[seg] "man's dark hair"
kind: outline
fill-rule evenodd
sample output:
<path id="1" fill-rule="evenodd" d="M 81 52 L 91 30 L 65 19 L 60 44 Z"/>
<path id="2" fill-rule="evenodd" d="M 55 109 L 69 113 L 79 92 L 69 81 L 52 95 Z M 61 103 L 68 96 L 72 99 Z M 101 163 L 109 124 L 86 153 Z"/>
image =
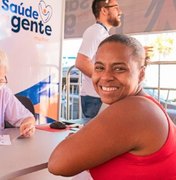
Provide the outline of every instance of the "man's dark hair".
<path id="1" fill-rule="evenodd" d="M 107 3 L 110 1 L 106 0 L 93 0 L 92 5 L 92 11 L 96 19 L 97 18 L 99 17 L 101 8 L 109 4 Z"/>

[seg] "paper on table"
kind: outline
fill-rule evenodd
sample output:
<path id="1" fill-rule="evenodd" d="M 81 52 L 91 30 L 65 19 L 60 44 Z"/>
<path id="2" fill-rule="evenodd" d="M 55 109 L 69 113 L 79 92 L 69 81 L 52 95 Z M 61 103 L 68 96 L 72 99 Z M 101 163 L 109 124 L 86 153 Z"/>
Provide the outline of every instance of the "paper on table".
<path id="1" fill-rule="evenodd" d="M 10 136 L 8 135 L 0 135 L 0 145 L 11 145 L 11 143 Z"/>

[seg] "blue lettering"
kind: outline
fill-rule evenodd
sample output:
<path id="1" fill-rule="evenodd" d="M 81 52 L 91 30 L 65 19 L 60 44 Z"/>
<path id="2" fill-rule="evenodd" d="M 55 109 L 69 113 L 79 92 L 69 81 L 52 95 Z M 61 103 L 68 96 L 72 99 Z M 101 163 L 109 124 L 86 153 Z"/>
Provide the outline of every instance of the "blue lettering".
<path id="1" fill-rule="evenodd" d="M 48 26 L 44 26 L 44 25 L 41 20 L 38 24 L 36 21 L 30 21 L 27 19 L 22 19 L 21 21 L 21 17 L 13 16 L 11 20 L 12 27 L 12 31 L 16 33 L 20 32 L 21 28 L 20 30 L 20 27 L 24 30 L 38 33 L 43 34 L 45 34 L 49 36 L 51 35 L 52 29 L 51 27 L 47 25 Z"/>
<path id="2" fill-rule="evenodd" d="M 50 36 L 52 31 L 52 28 L 51 27 L 47 25 L 45 28 L 45 31 L 46 35 Z"/>
<path id="3" fill-rule="evenodd" d="M 37 20 L 39 15 L 37 11 L 33 11 L 33 18 Z"/>
<path id="4" fill-rule="evenodd" d="M 19 7 L 18 5 L 18 11 L 19 15 L 24 15 L 24 7 L 20 8 L 21 4 L 22 6 L 23 4 L 22 2 Z"/>
<path id="5" fill-rule="evenodd" d="M 29 18 L 34 18 L 36 20 L 38 19 L 39 15 L 37 11 L 33 11 L 32 6 L 31 6 L 27 8 L 26 9 L 23 5 L 23 3 L 20 3 L 19 5 L 12 3 L 9 5 L 8 2 L 9 4 L 9 0 L 2 0 L 3 3 L 2 8 L 3 10 L 8 11 L 10 9 L 11 12 L 17 14 L 28 17 Z"/>
<path id="6" fill-rule="evenodd" d="M 11 12 L 16 13 L 17 13 L 17 5 L 12 3 L 11 5 L 10 3 L 10 8 Z"/>
<path id="7" fill-rule="evenodd" d="M 38 27 L 37 22 L 33 22 L 35 21 L 31 22 L 31 29 L 29 29 L 33 32 L 34 30 L 37 34 L 38 30 Z"/>
<path id="8" fill-rule="evenodd" d="M 23 19 L 22 22 L 22 28 L 25 30 L 29 30 L 30 23 L 29 22 L 27 19 Z"/>
<path id="9" fill-rule="evenodd" d="M 12 16 L 11 21 L 12 28 L 11 30 L 16 33 L 20 32 L 21 28 L 22 29 L 26 31 L 29 31 L 42 34 L 47 34 L 45 35 L 50 36 L 52 32 L 52 30 L 51 26 L 43 24 L 43 22 L 41 21 L 39 22 L 27 19 L 28 18 L 34 18 L 32 19 L 37 20 L 38 20 L 39 16 L 39 13 L 31 8 L 33 7 L 31 6 L 30 6 L 27 8 L 24 7 L 23 2 L 18 5 L 13 3 L 9 3 L 9 0 L 2 0 L 2 6 L 1 6 L 3 10 L 8 11 L 10 10 L 12 13 L 21 15 L 22 16 L 26 16 L 27 18 L 24 18 L 19 17 L 16 15 Z"/>
<path id="10" fill-rule="evenodd" d="M 18 33 L 20 30 L 20 17 L 14 16 L 13 16 L 11 20 L 11 23 L 13 27 L 12 30 L 13 32 Z"/>
<path id="11" fill-rule="evenodd" d="M 8 0 L 2 0 L 3 6 L 2 4 L 2 9 L 6 11 L 8 11 L 9 7 L 8 6 Z"/>
<path id="12" fill-rule="evenodd" d="M 25 12 L 26 16 L 32 18 L 32 7 L 30 6 L 31 7 L 27 8 Z"/>
<path id="13" fill-rule="evenodd" d="M 39 30 L 42 35 L 44 32 L 43 28 L 43 24 L 41 20 L 39 23 Z"/>

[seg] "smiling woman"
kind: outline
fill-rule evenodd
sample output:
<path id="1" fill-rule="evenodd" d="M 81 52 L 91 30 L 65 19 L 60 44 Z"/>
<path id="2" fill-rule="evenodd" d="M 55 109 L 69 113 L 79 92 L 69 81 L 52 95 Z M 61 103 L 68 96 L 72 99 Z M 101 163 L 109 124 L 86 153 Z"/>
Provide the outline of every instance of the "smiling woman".
<path id="1" fill-rule="evenodd" d="M 143 91 L 142 84 L 145 74 L 145 52 L 141 44 L 134 38 L 124 35 L 116 34 L 105 39 L 99 46 L 96 54 L 94 71 L 92 76 L 94 85 L 98 94 L 100 95 L 102 102 L 109 104 L 107 108 L 90 121 L 80 130 L 76 133 L 68 137 L 57 146 L 51 155 L 48 165 L 49 171 L 55 175 L 70 176 L 77 174 L 88 169 L 94 180 L 107 180 L 122 179 L 126 180 L 133 179 L 141 179 L 145 180 L 152 179 L 172 179 L 176 178 L 176 167 L 172 165 L 176 163 L 176 143 L 175 139 L 176 133 L 176 128 L 161 105 L 154 99 Z"/>
<path id="2" fill-rule="evenodd" d="M 104 103 L 111 104 L 125 97 L 130 95 L 134 95 L 141 91 L 141 83 L 144 77 L 144 73 L 143 73 L 145 61 L 144 62 L 145 56 L 145 52 L 142 46 L 138 45 L 138 49 L 127 48 L 128 43 L 138 44 L 135 42 L 130 42 L 126 41 L 122 37 L 118 39 L 124 43 L 116 43 L 115 39 L 112 35 L 111 39 L 109 38 L 107 43 L 100 44 L 99 49 L 96 56 L 96 60 L 95 64 L 94 73 L 92 77 L 94 84 L 94 86 L 99 95 L 100 95 L 101 99 Z M 129 63 L 129 59 L 133 59 L 134 63 Z M 129 44 L 129 46 L 133 46 L 131 45 Z M 137 68 L 134 70 L 132 69 Z"/>

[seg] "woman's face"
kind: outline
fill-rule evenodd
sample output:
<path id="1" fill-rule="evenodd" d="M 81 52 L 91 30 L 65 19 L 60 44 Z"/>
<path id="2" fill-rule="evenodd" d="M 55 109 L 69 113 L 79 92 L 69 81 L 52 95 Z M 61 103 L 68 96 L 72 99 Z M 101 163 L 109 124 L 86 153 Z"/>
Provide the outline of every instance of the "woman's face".
<path id="1" fill-rule="evenodd" d="M 127 96 L 134 95 L 138 92 L 139 88 L 139 85 L 143 78 L 143 74 L 141 70 L 142 69 L 137 62 L 137 57 L 132 56 L 132 49 L 120 43 L 114 42 L 110 42 L 103 44 L 98 50 L 96 56 L 96 60 L 94 68 L 94 70 L 92 78 L 94 85 L 95 89 L 100 96 L 103 103 L 111 104 L 117 101 L 126 97 Z"/>

